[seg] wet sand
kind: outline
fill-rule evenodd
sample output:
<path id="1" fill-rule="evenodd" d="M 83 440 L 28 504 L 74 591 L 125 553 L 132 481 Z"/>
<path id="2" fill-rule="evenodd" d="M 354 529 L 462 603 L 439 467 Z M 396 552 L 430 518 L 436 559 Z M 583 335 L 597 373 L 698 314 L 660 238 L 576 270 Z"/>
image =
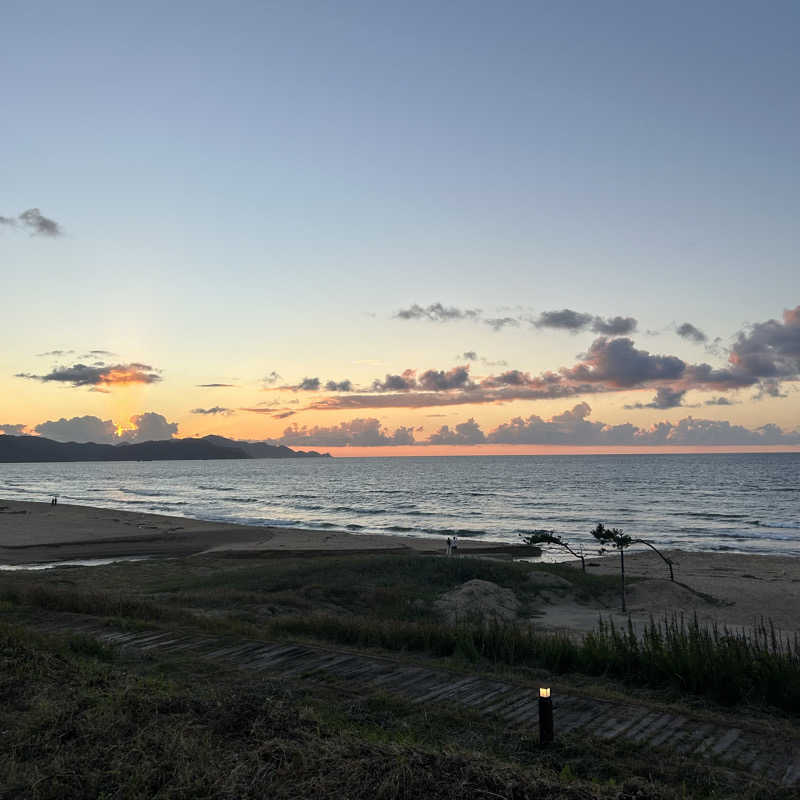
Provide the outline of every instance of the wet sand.
<path id="1" fill-rule="evenodd" d="M 184 518 L 70 505 L 0 500 L 0 564 L 15 565 L 64 561 L 148 556 L 177 557 L 213 552 L 320 555 L 353 552 L 413 551 L 443 553 L 446 541 L 435 539 L 227 524 L 201 521 Z M 487 552 L 529 555 L 532 549 L 519 546 L 470 541 L 459 539 L 460 551 L 474 553 Z"/>

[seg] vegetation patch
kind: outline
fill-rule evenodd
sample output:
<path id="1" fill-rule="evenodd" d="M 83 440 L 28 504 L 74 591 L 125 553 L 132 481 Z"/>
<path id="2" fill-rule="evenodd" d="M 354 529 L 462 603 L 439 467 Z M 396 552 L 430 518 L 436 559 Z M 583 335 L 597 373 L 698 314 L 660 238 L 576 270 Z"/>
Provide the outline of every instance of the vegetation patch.
<path id="1" fill-rule="evenodd" d="M 735 795 L 743 799 L 792 797 L 790 793 L 707 765 L 666 756 L 653 765 L 651 755 L 628 743 L 589 741 L 567 737 L 546 750 L 536 746 L 534 733 L 519 733 L 472 713 L 424 708 L 381 694 L 355 696 L 318 686 L 318 694 L 247 673 L 173 659 L 131 663 L 74 638 L 64 640 L 34 634 L 25 629 L 0 623 L 0 697 L 4 701 L 3 746 L 0 750 L 0 786 L 3 798 L 194 798 L 337 798 L 402 800 L 480 797 L 522 800 L 545 797 L 557 800 L 672 800 L 683 797 L 714 798 Z"/>

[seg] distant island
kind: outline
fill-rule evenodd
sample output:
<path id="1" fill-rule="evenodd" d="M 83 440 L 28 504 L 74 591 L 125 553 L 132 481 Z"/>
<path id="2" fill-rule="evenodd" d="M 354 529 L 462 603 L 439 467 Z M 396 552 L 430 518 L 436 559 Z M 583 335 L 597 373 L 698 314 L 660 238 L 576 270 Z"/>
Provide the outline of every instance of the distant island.
<path id="1" fill-rule="evenodd" d="M 69 442 L 65 443 L 37 436 L 22 436 L 0 435 L 0 462 L 9 463 L 34 462 L 117 461 L 240 459 L 332 457 L 328 454 L 311 451 L 296 451 L 284 446 L 271 445 L 263 442 L 251 442 L 228 439 L 220 436 L 210 435 L 200 438 L 191 438 L 135 443 L 105 444 Z"/>

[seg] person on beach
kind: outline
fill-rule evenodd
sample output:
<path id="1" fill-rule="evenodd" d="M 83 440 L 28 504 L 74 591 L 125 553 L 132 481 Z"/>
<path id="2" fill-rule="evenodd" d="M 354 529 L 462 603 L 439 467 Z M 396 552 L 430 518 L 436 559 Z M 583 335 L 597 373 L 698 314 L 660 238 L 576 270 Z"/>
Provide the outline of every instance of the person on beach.
<path id="1" fill-rule="evenodd" d="M 446 552 L 447 556 L 451 556 L 452 550 L 452 540 L 448 535 L 447 539 L 446 548 Z"/>
<path id="2" fill-rule="evenodd" d="M 457 555 L 458 545 L 457 537 L 455 534 L 452 538 L 451 547 L 451 554 L 453 555 Z"/>

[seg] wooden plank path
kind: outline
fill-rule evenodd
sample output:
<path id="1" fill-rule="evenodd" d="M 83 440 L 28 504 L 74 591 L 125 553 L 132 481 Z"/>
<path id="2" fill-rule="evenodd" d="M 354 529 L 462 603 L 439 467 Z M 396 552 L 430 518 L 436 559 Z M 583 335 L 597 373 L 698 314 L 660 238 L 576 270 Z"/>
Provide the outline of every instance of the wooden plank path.
<path id="1" fill-rule="evenodd" d="M 111 630 L 98 619 L 70 613 L 38 614 L 34 626 L 55 633 L 84 633 L 124 650 L 146 653 L 186 654 L 284 678 L 337 682 L 351 690 L 378 690 L 396 694 L 416 704 L 451 703 L 502 719 L 514 728 L 538 730 L 538 691 L 507 681 L 405 663 L 382 657 L 308 644 L 258 641 L 160 631 L 124 632 Z M 699 722 L 690 716 L 653 710 L 645 706 L 556 693 L 553 700 L 556 735 L 574 731 L 606 739 L 619 738 L 700 757 L 713 757 L 726 766 L 773 779 L 777 783 L 786 787 L 800 786 L 800 739 L 776 741 L 770 733 L 747 725 L 739 728 L 708 722 Z"/>

